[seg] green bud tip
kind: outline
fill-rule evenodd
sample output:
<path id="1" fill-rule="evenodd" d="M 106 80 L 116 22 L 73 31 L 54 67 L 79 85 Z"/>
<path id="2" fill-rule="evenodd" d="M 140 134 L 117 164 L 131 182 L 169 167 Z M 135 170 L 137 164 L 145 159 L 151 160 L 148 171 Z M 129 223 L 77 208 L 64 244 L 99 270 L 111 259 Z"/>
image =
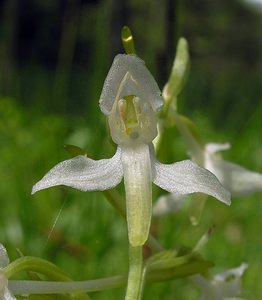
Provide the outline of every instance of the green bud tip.
<path id="1" fill-rule="evenodd" d="M 136 52 L 134 42 L 133 36 L 131 31 L 129 27 L 127 26 L 123 26 L 122 28 L 121 35 L 122 43 L 126 53 L 129 54 L 136 54 Z"/>

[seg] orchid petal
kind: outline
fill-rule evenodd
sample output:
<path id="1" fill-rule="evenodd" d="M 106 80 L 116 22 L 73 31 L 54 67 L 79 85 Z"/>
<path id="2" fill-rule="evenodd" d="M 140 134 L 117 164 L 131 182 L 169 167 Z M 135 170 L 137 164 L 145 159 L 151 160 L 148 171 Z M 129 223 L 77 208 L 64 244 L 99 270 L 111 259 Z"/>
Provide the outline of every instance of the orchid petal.
<path id="1" fill-rule="evenodd" d="M 160 196 L 156 202 L 153 207 L 153 216 L 158 217 L 170 213 L 174 212 L 173 213 L 177 212 L 185 201 L 187 197 L 187 195 L 171 194 L 166 194 L 168 195 L 164 195 Z"/>
<path id="2" fill-rule="evenodd" d="M 127 219 L 129 240 L 131 245 L 135 247 L 144 244 L 148 237 L 151 220 L 152 204 L 152 184 L 151 165 L 149 149 L 148 145 L 144 144 L 135 145 L 122 147 L 122 157 L 121 157 L 124 173 L 124 179 L 126 198 Z"/>
<path id="3" fill-rule="evenodd" d="M 16 300 L 16 299 L 10 292 L 7 287 L 8 286 L 5 286 L 4 295 L 3 296 L 3 300 Z"/>
<path id="4" fill-rule="evenodd" d="M 153 181 L 155 184 L 169 192 L 177 194 L 187 194 L 191 193 L 198 192 L 204 193 L 212 196 L 229 205 L 230 203 L 230 195 L 228 191 L 223 187 L 215 176 L 209 171 L 198 166 L 189 160 L 183 161 L 168 165 L 162 164 L 155 159 L 155 173 L 153 177 Z"/>
<path id="5" fill-rule="evenodd" d="M 202 289 L 202 296 L 201 300 L 207 300 L 212 299 L 217 300 L 232 299 L 243 299 L 241 298 L 235 298 L 240 295 L 241 291 L 241 278 L 248 266 L 246 263 L 242 263 L 238 268 L 230 269 L 222 273 L 216 275 L 210 279 L 205 278 L 200 275 L 195 275 L 191 277 Z"/>
<path id="6" fill-rule="evenodd" d="M 4 274 L 4 273 L 1 269 L 5 267 L 9 264 L 9 260 L 7 252 L 5 248 L 1 243 L 0 245 L 0 299 L 7 300 L 15 300 L 15 299 L 9 291 L 7 287 L 8 285 L 8 281 Z"/>
<path id="7" fill-rule="evenodd" d="M 50 170 L 39 182 L 34 185 L 32 190 L 32 194 L 40 190 L 54 186 L 60 185 L 64 185 L 72 187 L 83 191 L 100 190 L 104 190 L 112 188 L 116 186 L 121 180 L 123 176 L 123 172 L 120 158 L 121 152 L 119 147 L 117 151 L 112 158 L 108 159 L 104 159 L 96 161 L 88 158 L 84 156 L 80 155 L 72 159 L 64 161 L 60 163 Z"/>
<path id="8" fill-rule="evenodd" d="M 238 196 L 250 194 L 258 191 L 262 191 L 262 174 L 250 171 L 238 165 L 216 158 L 212 158 L 214 159 L 206 161 L 205 167 L 209 170 L 216 175 L 219 180 L 234 196 Z"/>
<path id="9" fill-rule="evenodd" d="M 245 271 L 248 267 L 248 264 L 246 263 L 242 263 L 239 267 L 231 269 L 228 270 L 222 273 L 220 273 L 214 276 L 214 279 L 218 281 L 227 281 L 228 278 L 232 276 L 236 279 L 238 279 L 242 277 Z"/>
<path id="10" fill-rule="evenodd" d="M 100 98 L 99 102 L 101 111 L 106 115 L 109 115 L 112 109 L 114 103 L 116 99 L 118 100 L 124 96 L 134 95 L 142 99 L 146 99 L 151 105 L 154 111 L 157 111 L 163 105 L 163 101 L 161 97 L 161 93 L 156 82 L 151 74 L 146 67 L 144 61 L 134 55 L 119 54 L 115 58 L 107 76 L 105 80 L 102 92 Z"/>
<path id="11" fill-rule="evenodd" d="M 9 264 L 9 260 L 7 252 L 5 248 L 1 243 L 0 246 L 0 269 L 4 268 L 5 267 Z"/>
<path id="12" fill-rule="evenodd" d="M 219 144 L 217 143 L 209 143 L 205 145 L 205 151 L 206 151 L 211 154 L 214 154 L 218 152 L 223 151 L 230 149 L 231 145 L 228 143 Z"/>

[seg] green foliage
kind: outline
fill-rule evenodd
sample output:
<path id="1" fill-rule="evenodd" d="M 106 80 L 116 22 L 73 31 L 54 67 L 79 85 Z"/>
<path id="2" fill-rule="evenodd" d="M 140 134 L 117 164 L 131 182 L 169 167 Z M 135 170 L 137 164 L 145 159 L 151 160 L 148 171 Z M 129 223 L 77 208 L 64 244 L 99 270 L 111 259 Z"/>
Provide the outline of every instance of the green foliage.
<path id="1" fill-rule="evenodd" d="M 72 156 L 83 153 L 82 148 L 93 158 L 109 157 L 114 151 L 105 131 L 105 122 L 98 109 L 98 99 L 110 54 L 108 50 L 109 22 L 111 5 L 109 0 L 99 8 L 92 8 L 91 17 L 83 19 L 79 32 L 79 43 L 83 42 L 87 35 L 92 41 L 89 45 L 94 54 L 83 67 L 91 66 L 87 72 L 79 65 L 61 65 L 54 86 L 60 85 L 59 93 L 53 95 L 51 82 L 54 76 L 49 70 L 29 63 L 23 68 L 16 68 L 9 94 L 16 98 L 0 97 L 0 198 L 1 202 L 0 217 L 0 240 L 7 248 L 11 260 L 19 257 L 14 248 L 20 249 L 26 255 L 40 256 L 56 264 L 72 278 L 80 280 L 127 273 L 127 235 L 125 222 L 107 202 L 101 192 L 82 193 L 61 187 L 44 191 L 34 196 L 30 195 L 32 185 L 48 170 L 59 161 L 70 158 L 62 146 L 67 143 L 66 149 Z M 192 71 L 186 89 L 180 94 L 179 103 L 180 112 L 190 117 L 198 127 L 198 131 L 206 142 L 232 142 L 232 149 L 225 153 L 225 157 L 255 171 L 262 172 L 262 149 L 261 130 L 262 126 L 261 83 L 261 73 L 259 67 L 252 74 L 249 60 L 244 59 L 251 49 L 248 42 L 243 53 L 238 50 L 243 49 L 236 33 L 227 30 L 233 27 L 231 22 L 240 24 L 232 4 L 220 14 L 222 7 L 217 4 L 211 15 L 205 0 L 200 6 L 199 12 L 200 22 L 193 4 L 183 16 L 187 21 L 185 27 L 193 49 Z M 233 267 L 246 260 L 250 265 L 244 279 L 245 297 L 258 299 L 262 297 L 262 287 L 260 283 L 262 264 L 260 230 L 262 226 L 261 211 L 262 207 L 261 196 L 258 194 L 241 199 L 234 199 L 231 208 L 226 207 L 212 199 L 208 199 L 200 224 L 194 228 L 190 223 L 187 203 L 180 213 L 153 220 L 152 231 L 167 249 L 179 244 L 192 247 L 209 228 L 216 226 L 208 243 L 201 253 L 207 260 L 196 258 L 197 267 L 210 268 L 209 261 L 216 262 L 213 272 Z M 157 58 L 174 54 L 166 46 L 170 44 L 164 34 L 163 17 L 166 6 L 151 2 L 148 8 L 149 21 L 144 25 L 144 14 L 131 16 L 142 55 L 162 82 L 166 82 L 165 67 Z M 199 293 L 190 280 L 178 280 L 158 283 L 147 283 L 144 299 L 174 299 L 198 299 Z M 158 156 L 163 162 L 186 159 L 185 144 L 175 128 L 170 128 L 165 132 Z M 124 288 L 92 294 L 92 299 L 121 299 L 124 294 Z M 132 9 L 136 4 L 143 13 L 148 10 L 142 2 L 130 1 L 127 6 Z M 237 62 L 235 53 L 231 47 L 235 47 L 242 62 L 236 69 L 232 68 Z M 54 296 L 31 296 L 30 299 L 59 299 Z M 230 35 L 230 44 L 223 43 L 218 36 Z M 206 30 L 211 24 L 216 30 L 210 36 Z M 154 199 L 163 192 L 155 188 Z M 95 20 L 100 25 L 88 31 Z M 248 37 L 252 30 L 246 29 L 244 37 Z M 144 251 L 145 257 L 151 251 L 146 247 Z M 26 274 L 22 273 L 17 278 L 25 278 Z M 65 56 L 69 54 L 65 43 Z M 229 55 L 223 56 L 229 47 Z M 128 51 L 134 53 L 133 45 Z M 181 269 L 188 275 L 188 269 Z M 255 33 L 251 42 L 256 41 Z M 86 16 L 86 7 L 82 12 Z M 147 43 L 143 31 L 147 34 Z"/>
<path id="2" fill-rule="evenodd" d="M 13 99 L 0 99 L 1 123 L 1 149 L 1 170 L 2 184 L 0 190 L 2 208 L 0 212 L 2 242 L 7 246 L 12 259 L 18 256 L 13 252 L 17 246 L 24 254 L 39 255 L 54 262 L 75 279 L 91 278 L 126 272 L 127 249 L 125 245 L 127 240 L 125 222 L 119 218 L 117 213 L 106 202 L 103 196 L 98 192 L 86 193 L 60 188 L 44 191 L 33 197 L 30 194 L 31 187 L 37 178 L 46 170 L 59 161 L 68 157 L 62 146 L 67 141 L 76 143 L 73 132 L 90 132 L 98 125 L 93 123 L 73 122 L 74 127 L 69 129 L 72 120 L 53 115 L 37 115 L 23 110 Z M 245 286 L 248 291 L 256 291 L 254 295 L 260 295 L 259 284 L 259 277 L 261 265 L 260 252 L 262 245 L 259 236 L 259 229 L 262 225 L 260 221 L 260 195 L 255 195 L 242 199 L 235 199 L 230 209 L 211 199 L 208 200 L 200 225 L 196 227 L 191 227 L 186 208 L 179 214 L 167 216 L 160 221 L 153 221 L 152 228 L 166 247 L 172 247 L 178 243 L 190 246 L 211 226 L 216 225 L 216 228 L 204 250 L 205 257 L 217 264 L 221 268 L 238 265 L 240 260 L 249 262 L 250 266 L 245 278 Z M 227 156 L 236 162 L 241 162 L 245 156 L 245 167 L 254 166 L 259 172 L 259 165 L 255 165 L 256 151 L 262 147 L 261 142 L 257 137 L 257 129 L 261 124 L 258 112 L 250 121 Z M 144 297 L 149 300 L 152 294 L 156 297 L 164 297 L 176 291 L 179 299 L 196 296 L 192 285 L 188 281 L 182 285 L 178 282 L 160 283 L 156 285 L 148 284 Z M 199 130 L 211 141 L 227 141 L 229 135 L 234 140 L 234 130 L 225 133 L 216 131 L 205 115 L 197 114 L 194 120 L 199 126 Z M 106 138 L 103 143 L 103 131 L 92 139 L 78 140 L 81 146 L 100 157 L 104 154 L 111 155 L 106 149 L 111 147 Z M 172 160 L 174 155 L 179 159 L 185 158 L 181 138 L 176 131 L 171 131 L 168 140 L 173 140 L 172 146 L 163 144 L 166 159 Z M 124 290 L 111 290 L 108 294 L 109 298 L 122 297 Z M 104 299 L 104 293 L 96 293 L 93 299 Z M 62 205 L 62 211 L 56 223 L 54 222 Z M 250 139 L 250 144 L 245 143 Z M 117 260 L 111 259 L 117 256 Z"/>

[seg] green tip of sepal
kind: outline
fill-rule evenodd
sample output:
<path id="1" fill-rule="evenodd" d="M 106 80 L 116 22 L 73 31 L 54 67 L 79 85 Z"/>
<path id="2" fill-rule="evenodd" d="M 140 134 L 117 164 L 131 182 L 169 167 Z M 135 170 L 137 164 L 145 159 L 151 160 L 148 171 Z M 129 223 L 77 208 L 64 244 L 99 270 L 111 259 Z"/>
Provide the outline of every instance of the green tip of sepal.
<path id="1" fill-rule="evenodd" d="M 135 46 L 133 36 L 131 31 L 129 27 L 127 26 L 123 26 L 122 28 L 121 35 L 122 43 L 126 53 L 129 54 L 136 54 Z"/>
<path id="2" fill-rule="evenodd" d="M 181 121 L 190 133 L 195 140 L 200 146 L 204 147 L 204 144 L 196 126 L 190 119 L 185 116 L 181 114 L 179 114 L 179 117 Z"/>
<path id="3" fill-rule="evenodd" d="M 178 95 L 182 90 L 185 84 L 189 74 L 190 64 L 190 60 L 187 41 L 185 38 L 181 37 L 178 42 L 176 53 L 175 57 L 170 76 L 168 81 L 164 87 L 163 92 L 163 96 L 166 101 L 169 102 L 177 97 Z"/>

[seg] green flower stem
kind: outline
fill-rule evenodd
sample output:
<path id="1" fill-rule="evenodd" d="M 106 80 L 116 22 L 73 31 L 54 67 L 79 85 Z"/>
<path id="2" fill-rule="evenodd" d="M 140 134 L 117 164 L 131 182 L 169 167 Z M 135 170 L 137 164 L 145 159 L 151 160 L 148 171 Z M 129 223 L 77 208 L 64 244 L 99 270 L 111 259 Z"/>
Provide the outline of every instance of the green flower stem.
<path id="1" fill-rule="evenodd" d="M 103 191 L 104 194 L 107 199 L 110 203 L 120 214 L 123 218 L 126 218 L 126 212 L 125 203 L 123 199 L 116 189 L 112 189 L 111 190 L 107 190 Z M 154 253 L 162 251 L 164 249 L 160 243 L 155 239 L 155 237 L 150 234 L 149 235 L 148 239 L 146 243 L 149 247 Z"/>
<path id="2" fill-rule="evenodd" d="M 204 152 L 204 147 L 200 137 L 193 123 L 185 117 L 181 116 L 174 110 L 173 115 L 176 125 L 180 133 L 183 137 L 191 154 L 192 160 L 200 166 L 204 166 L 204 159 L 205 161 Z M 191 201 L 189 211 L 190 220 L 192 225 L 196 226 L 199 222 L 201 218 L 204 207 L 208 196 L 206 194 L 198 193 L 193 193 Z"/>
<path id="3" fill-rule="evenodd" d="M 123 287 L 126 283 L 126 276 L 115 276 L 111 277 L 99 279 L 83 281 L 60 282 L 52 281 L 43 281 L 21 280 L 9 280 L 9 287 L 13 294 L 17 295 L 26 294 L 59 294 L 79 292 L 93 292 L 106 290 L 116 288 Z"/>
<path id="4" fill-rule="evenodd" d="M 184 38 L 180 38 L 178 42 L 176 53 L 175 57 L 170 76 L 163 90 L 163 96 L 168 107 L 171 102 L 171 101 L 175 100 L 178 95 L 182 90 L 186 82 L 187 78 L 189 74 L 190 63 L 190 59 L 188 49 L 188 44 L 186 39 Z"/>
<path id="5" fill-rule="evenodd" d="M 175 120 L 176 125 L 179 131 L 183 137 L 185 141 L 186 142 L 191 154 L 193 157 L 195 162 L 200 165 L 203 165 L 203 150 L 202 141 L 200 140 L 200 136 L 197 134 L 193 124 L 187 119 L 181 116 L 174 110 L 173 112 L 173 116 Z"/>
<path id="6" fill-rule="evenodd" d="M 176 53 L 171 72 L 168 80 L 163 89 L 162 93 L 165 103 L 164 107 L 160 115 L 163 120 L 165 120 L 168 114 L 171 103 L 176 109 L 177 103 L 177 97 L 182 90 L 187 80 L 189 74 L 190 64 L 190 59 L 188 49 L 188 44 L 186 38 L 180 38 L 178 42 Z"/>
<path id="7" fill-rule="evenodd" d="M 142 246 L 133 247 L 129 244 L 129 270 L 127 288 L 125 299 L 126 300 L 137 300 L 141 299 L 142 289 L 142 281 L 143 261 Z"/>
<path id="8" fill-rule="evenodd" d="M 208 232 L 199 242 L 191 253 L 182 255 L 177 257 L 178 253 L 169 251 L 165 251 L 165 253 L 158 253 L 153 257 L 149 258 L 146 263 L 142 274 L 143 263 L 142 258 L 142 247 L 132 247 L 130 250 L 130 269 L 128 281 L 128 299 L 141 299 L 143 283 L 146 282 L 156 282 L 172 280 L 199 273 L 199 270 L 204 271 L 213 266 L 212 262 L 205 261 L 193 253 L 201 248 L 208 238 L 211 232 Z M 82 292 L 94 292 L 123 287 L 127 284 L 127 276 L 123 275 L 91 280 L 81 281 L 70 281 L 65 282 L 61 281 L 46 281 L 24 280 L 9 280 L 9 287 L 14 295 L 31 294 L 60 294 Z M 24 271 L 30 268 L 23 268 Z M 74 299 L 79 299 L 75 297 Z"/>
<path id="9" fill-rule="evenodd" d="M 191 224 L 195 226 L 198 225 L 199 222 L 201 218 L 208 195 L 200 193 L 194 193 L 191 197 L 191 202 L 189 208 L 189 213 Z"/>
<path id="10" fill-rule="evenodd" d="M 25 256 L 17 259 L 11 263 L 3 269 L 6 277 L 9 278 L 15 274 L 23 271 L 26 272 L 31 272 L 29 273 L 35 272 L 46 276 L 49 280 L 62 281 L 71 281 L 73 280 L 69 277 L 55 265 L 43 259 L 34 257 Z M 22 291 L 16 294 L 27 294 L 28 289 L 30 292 L 29 293 L 33 294 L 32 285 L 32 281 L 18 281 L 15 283 L 13 282 L 14 287 L 20 287 L 21 290 Z M 75 300 L 83 300 L 92 299 L 86 294 L 82 295 L 78 293 L 73 295 Z M 35 286 L 37 290 L 37 288 L 41 282 L 41 281 L 36 282 Z M 45 287 L 39 291 L 46 291 Z M 54 282 L 55 287 L 57 282 Z M 72 294 L 75 291 L 71 291 Z M 41 294 L 40 292 L 37 294 Z"/>
<path id="11" fill-rule="evenodd" d="M 190 64 L 190 58 L 188 48 L 188 44 L 186 39 L 182 37 L 179 39 L 174 60 L 171 72 L 168 80 L 163 89 L 162 94 L 165 104 L 160 114 L 160 118 L 163 122 L 159 124 L 159 129 L 160 133 L 154 143 L 157 153 L 158 151 L 160 143 L 161 145 L 164 128 L 169 123 L 168 119 L 170 111 L 172 106 L 175 111 L 177 106 L 177 97 L 182 90 L 187 80 L 189 74 Z"/>
<path id="12" fill-rule="evenodd" d="M 59 294 L 81 292 L 97 292 L 106 290 L 111 289 L 123 287 L 127 281 L 127 277 L 119 275 L 111 277 L 92 280 L 82 281 L 60 282 L 62 281 L 46 281 L 24 280 L 9 280 L 8 282 L 9 288 L 14 295 L 31 294 Z M 200 266 L 206 270 L 214 265 L 209 262 L 202 262 L 195 261 L 182 266 L 184 268 L 176 268 L 162 269 L 160 273 L 158 269 L 153 272 L 150 270 L 146 270 L 146 282 L 158 282 L 171 280 L 195 274 L 199 272 Z M 140 295 L 142 290 L 140 285 Z"/>
<path id="13" fill-rule="evenodd" d="M 55 265 L 50 262 L 40 258 L 27 256 L 25 256 L 15 260 L 6 267 L 3 270 L 5 274 L 6 277 L 9 278 L 15 274 L 23 271 L 36 272 L 44 275 L 48 278 L 52 280 L 67 281 L 71 281 L 70 277 L 69 277 Z"/>
<path id="14" fill-rule="evenodd" d="M 103 195 L 104 194 L 106 198 L 109 202 L 120 214 L 123 218 L 126 218 L 126 211 L 124 201 L 120 194 L 119 194 L 117 190 L 113 189 L 109 189 L 111 190 L 107 190 L 103 191 Z"/>

